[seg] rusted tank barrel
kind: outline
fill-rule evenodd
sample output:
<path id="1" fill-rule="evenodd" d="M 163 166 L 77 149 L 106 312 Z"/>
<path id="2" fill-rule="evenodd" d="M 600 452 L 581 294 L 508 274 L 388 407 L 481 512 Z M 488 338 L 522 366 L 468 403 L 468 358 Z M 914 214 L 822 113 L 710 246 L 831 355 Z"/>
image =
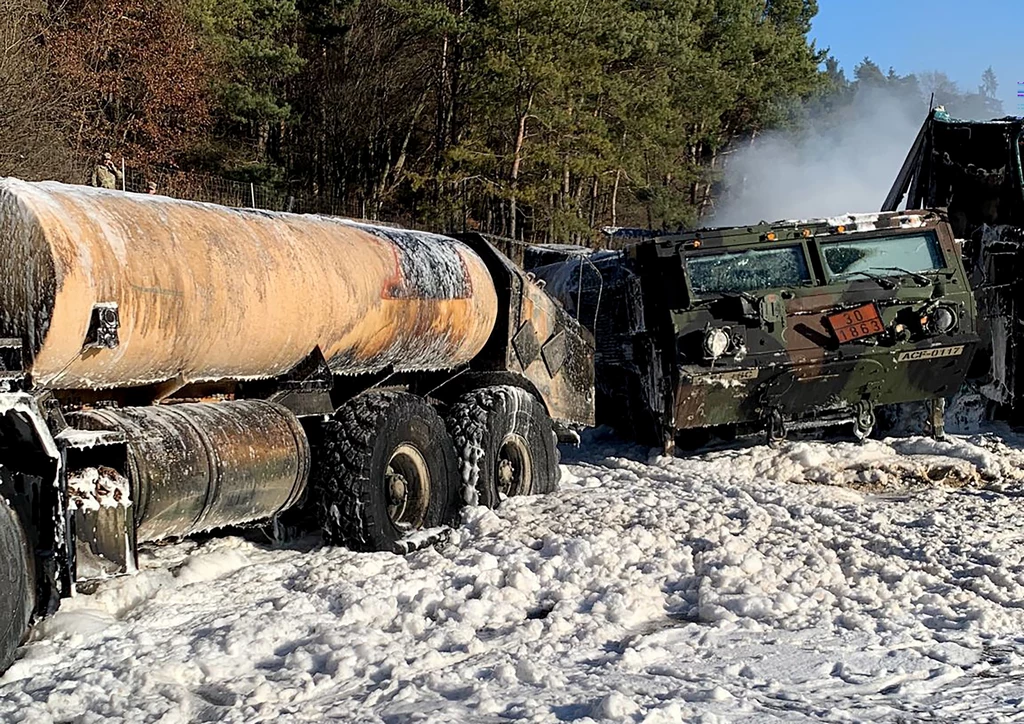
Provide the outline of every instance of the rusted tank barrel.
<path id="1" fill-rule="evenodd" d="M 190 535 L 195 532 L 267 518 L 292 506 L 300 497 L 307 481 L 310 462 L 309 445 L 301 425 L 290 411 L 276 403 L 251 400 L 217 403 L 201 403 L 84 411 L 70 416 L 71 423 L 82 429 L 123 431 L 127 439 L 128 471 L 138 541 Z"/>
<path id="2" fill-rule="evenodd" d="M 452 368 L 473 358 L 485 345 L 497 316 L 497 294 L 483 261 L 465 245 L 444 236 L 364 225 L 342 219 L 233 209 L 214 205 L 83 187 L 2 179 L 0 193 L 0 336 L 26 339 L 33 382 L 39 388 L 74 389 L 275 377 L 292 369 L 318 346 L 335 373 Z M 118 343 L 112 349 L 88 342 L 91 322 L 118 315 Z"/>

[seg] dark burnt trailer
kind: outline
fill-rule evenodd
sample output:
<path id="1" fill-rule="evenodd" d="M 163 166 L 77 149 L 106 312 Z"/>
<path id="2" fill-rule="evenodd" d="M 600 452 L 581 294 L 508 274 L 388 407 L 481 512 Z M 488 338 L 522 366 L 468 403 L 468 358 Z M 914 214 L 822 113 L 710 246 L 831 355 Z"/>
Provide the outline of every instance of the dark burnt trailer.
<path id="1" fill-rule="evenodd" d="M 968 378 L 968 389 L 988 401 L 992 414 L 1019 424 L 1024 423 L 1024 265 L 1024 176 L 1021 157 L 1024 146 L 1024 118 L 1009 117 L 988 121 L 957 120 L 940 108 L 931 112 L 923 124 L 883 204 L 883 212 L 901 208 L 945 208 L 955 236 L 962 242 L 964 260 L 978 303 L 981 344 Z"/>

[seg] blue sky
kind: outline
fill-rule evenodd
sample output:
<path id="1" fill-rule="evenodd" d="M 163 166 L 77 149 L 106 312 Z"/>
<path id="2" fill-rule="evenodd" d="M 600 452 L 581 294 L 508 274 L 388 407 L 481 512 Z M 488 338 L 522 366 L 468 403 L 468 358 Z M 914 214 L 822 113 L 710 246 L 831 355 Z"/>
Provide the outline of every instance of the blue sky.
<path id="1" fill-rule="evenodd" d="M 886 71 L 891 65 L 900 75 L 933 70 L 943 71 L 964 89 L 975 90 L 985 68 L 992 65 L 999 81 L 998 95 L 1007 114 L 1024 116 L 1024 98 L 1017 100 L 1017 83 L 1024 80 L 1024 15 L 1019 0 L 818 0 L 819 10 L 811 34 L 819 48 L 830 47 L 832 55 L 838 58 L 848 77 L 852 77 L 854 66 L 867 55 Z"/>

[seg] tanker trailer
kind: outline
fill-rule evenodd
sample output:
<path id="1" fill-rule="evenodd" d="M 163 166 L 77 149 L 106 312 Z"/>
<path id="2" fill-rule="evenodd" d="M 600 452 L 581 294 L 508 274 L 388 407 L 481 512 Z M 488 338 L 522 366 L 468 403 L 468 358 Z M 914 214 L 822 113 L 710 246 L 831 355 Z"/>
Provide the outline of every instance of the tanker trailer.
<path id="1" fill-rule="evenodd" d="M 407 551 L 429 531 L 453 523 L 465 502 L 495 505 L 506 495 L 549 492 L 559 480 L 556 439 L 593 422 L 593 338 L 532 280 L 484 240 L 454 238 L 333 218 L 264 212 L 76 186 L 0 179 L 0 507 L 0 670 L 6 667 L 33 617 L 50 613 L 81 583 L 134 570 L 139 543 L 235 526 L 309 520 L 321 526 L 325 541 L 361 550 Z"/>

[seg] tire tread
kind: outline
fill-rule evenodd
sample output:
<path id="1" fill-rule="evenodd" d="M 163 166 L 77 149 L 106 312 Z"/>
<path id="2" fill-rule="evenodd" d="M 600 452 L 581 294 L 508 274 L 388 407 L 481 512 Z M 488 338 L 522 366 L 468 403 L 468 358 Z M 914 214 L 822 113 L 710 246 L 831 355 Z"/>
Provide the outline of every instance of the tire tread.
<path id="1" fill-rule="evenodd" d="M 482 504 L 494 508 L 500 501 L 494 499 L 493 492 L 483 488 L 480 478 L 481 465 L 486 461 L 485 442 L 488 430 L 497 416 L 501 415 L 514 406 L 512 398 L 519 397 L 519 405 L 525 401 L 534 407 L 534 415 L 548 420 L 547 413 L 539 401 L 530 393 L 519 388 L 504 385 L 479 388 L 463 395 L 450 407 L 446 421 L 455 446 L 455 451 L 463 483 L 463 497 L 469 505 Z M 552 492 L 557 488 L 557 476 L 549 484 L 533 490 L 534 495 Z M 550 431 L 554 456 L 553 465 L 557 469 L 559 458 L 556 436 L 553 427 Z"/>

